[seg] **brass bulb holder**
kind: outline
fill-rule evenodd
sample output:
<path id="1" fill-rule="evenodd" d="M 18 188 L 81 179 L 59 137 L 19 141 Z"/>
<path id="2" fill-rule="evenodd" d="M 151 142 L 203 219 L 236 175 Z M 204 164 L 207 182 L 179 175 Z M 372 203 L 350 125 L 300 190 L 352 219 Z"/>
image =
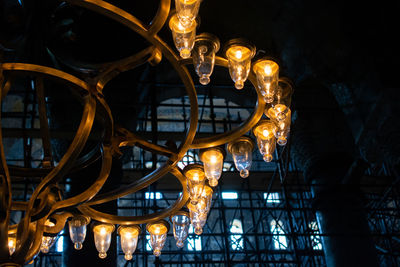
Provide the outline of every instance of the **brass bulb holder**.
<path id="1" fill-rule="evenodd" d="M 228 57 L 227 52 L 230 47 L 235 46 L 242 46 L 248 48 L 250 51 L 250 57 L 252 58 L 255 56 L 256 52 L 256 47 L 247 40 L 242 38 L 236 38 L 230 40 L 224 45 L 223 54 L 225 57 L 226 58 Z"/>
<path id="2" fill-rule="evenodd" d="M 117 234 L 120 235 L 120 231 L 125 228 L 134 228 L 138 231 L 138 235 L 142 234 L 141 233 L 141 227 L 138 225 L 120 225 L 117 229 Z"/>
<path id="3" fill-rule="evenodd" d="M 214 52 L 217 53 L 219 51 L 220 47 L 220 42 L 217 36 L 214 35 L 210 33 L 202 33 L 198 35 L 197 35 L 195 39 L 195 42 L 201 41 L 205 41 L 212 42 L 214 47 Z"/>
<path id="4" fill-rule="evenodd" d="M 232 153 L 232 146 L 239 142 L 247 142 L 251 147 L 251 151 L 254 151 L 255 147 L 255 144 L 253 140 L 250 136 L 242 136 L 237 139 L 233 141 L 228 143 L 227 146 L 227 150 L 231 155 Z"/>

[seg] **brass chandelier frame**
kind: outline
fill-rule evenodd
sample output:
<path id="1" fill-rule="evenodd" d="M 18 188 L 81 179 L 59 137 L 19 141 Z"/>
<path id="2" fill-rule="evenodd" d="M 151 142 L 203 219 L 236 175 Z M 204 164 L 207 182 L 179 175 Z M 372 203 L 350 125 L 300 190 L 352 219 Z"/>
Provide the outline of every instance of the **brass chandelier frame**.
<path id="1" fill-rule="evenodd" d="M 157 221 L 177 214 L 188 201 L 189 197 L 186 179 L 177 164 L 184 156 L 189 149 L 201 149 L 224 145 L 239 138 L 251 130 L 262 117 L 266 104 L 260 92 L 256 89 L 258 98 L 253 114 L 238 127 L 227 132 L 204 138 L 195 137 L 198 121 L 198 102 L 193 80 L 186 66 L 192 63 L 192 59 L 183 59 L 164 41 L 158 35 L 170 15 L 171 0 L 160 0 L 159 8 L 151 23 L 146 25 L 134 16 L 111 4 L 100 0 L 65 0 L 70 4 L 88 9 L 111 19 L 127 27 L 147 40 L 152 45 L 132 56 L 107 64 L 107 68 L 89 83 L 70 74 L 50 67 L 21 63 L 0 63 L 0 99 L 4 98 L 10 89 L 14 77 L 30 75 L 36 77 L 37 89 L 43 97 L 43 78 L 50 79 L 66 84 L 80 95 L 84 107 L 79 127 L 67 151 L 56 166 L 39 169 L 28 169 L 20 167 L 9 167 L 6 162 L 0 129 L 0 213 L 0 266 L 20 266 L 30 261 L 38 254 L 43 234 L 57 235 L 64 227 L 68 218 L 72 217 L 71 208 L 76 208 L 82 214 L 96 221 L 112 224 L 127 225 L 135 225 Z M 186 137 L 176 151 L 165 146 L 154 144 L 123 128 L 115 128 L 111 111 L 101 92 L 107 83 L 120 73 L 133 69 L 142 64 L 149 63 L 154 66 L 161 61 L 163 56 L 167 59 L 179 75 L 185 87 L 190 104 L 190 125 L 186 133 Z M 141 216 L 118 216 L 104 213 L 97 210 L 91 206 L 114 200 L 145 188 L 163 177 L 168 173 L 173 174 L 182 186 L 182 194 L 171 206 L 161 211 Z M 152 152 L 167 156 L 168 160 L 160 167 L 136 181 L 106 193 L 98 194 L 107 179 L 111 169 L 112 156 L 120 154 L 119 148 L 125 146 L 137 146 Z M 96 181 L 86 190 L 71 198 L 61 199 L 57 184 L 68 173 L 91 163 L 99 152 L 101 153 L 102 167 Z M 42 178 L 28 202 L 12 201 L 11 179 L 10 175 L 15 173 Z M 99 119 L 103 125 L 103 131 L 100 150 L 81 156 L 82 150 L 88 139 L 95 120 Z M 45 154 L 50 145 L 46 112 L 39 112 L 41 130 Z M 24 211 L 24 216 L 18 224 L 9 225 L 11 210 Z M 7 240 L 10 233 L 16 233 L 16 250 L 10 257 Z M 216 55 L 215 64 L 228 69 L 228 59 Z M 257 78 L 251 71 L 248 79 L 257 89 Z M 38 100 L 39 110 L 45 106 L 44 97 Z M 44 225 L 49 218 L 55 226 Z"/>

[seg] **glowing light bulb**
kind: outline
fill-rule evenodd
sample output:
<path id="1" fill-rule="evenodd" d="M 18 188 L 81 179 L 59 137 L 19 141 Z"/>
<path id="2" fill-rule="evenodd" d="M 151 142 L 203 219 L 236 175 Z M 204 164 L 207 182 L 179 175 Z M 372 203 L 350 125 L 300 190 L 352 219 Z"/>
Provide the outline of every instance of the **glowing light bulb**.
<path id="1" fill-rule="evenodd" d="M 196 18 L 197 15 L 199 11 L 199 7 L 201 2 L 201 0 L 175 0 L 175 4 L 178 20 L 179 18 L 180 23 L 186 27 L 190 26 Z"/>
<path id="2" fill-rule="evenodd" d="M 279 74 L 279 68 L 278 64 L 273 61 L 266 59 L 261 59 L 256 61 L 253 65 L 253 71 L 256 75 L 258 88 L 263 96 L 266 103 L 271 103 L 274 99 L 276 91 L 278 86 Z"/>
<path id="3" fill-rule="evenodd" d="M 233 39 L 228 42 L 225 50 L 225 54 L 228 60 L 228 64 L 229 70 L 230 75 L 235 84 L 236 89 L 241 89 L 244 87 L 244 83 L 247 79 L 250 71 L 251 65 L 251 60 L 255 54 L 255 47 L 246 41 L 242 39 Z"/>
<path id="4" fill-rule="evenodd" d="M 111 242 L 111 235 L 114 230 L 115 230 L 115 226 L 111 224 L 97 224 L 93 229 L 95 245 L 99 253 L 99 257 L 103 259 L 106 258 L 108 249 L 109 249 Z"/>
<path id="5" fill-rule="evenodd" d="M 8 242 L 9 254 L 11 255 L 15 252 L 16 246 L 16 237 L 14 236 L 9 235 L 8 238 Z"/>
<path id="6" fill-rule="evenodd" d="M 272 69 L 270 65 L 266 65 L 264 69 L 265 74 L 267 75 L 271 75 L 272 73 Z"/>
<path id="7" fill-rule="evenodd" d="M 223 165 L 223 161 L 225 153 L 225 152 L 222 148 L 218 147 L 213 147 L 215 148 L 211 148 L 205 149 L 200 151 L 200 160 L 203 162 L 205 175 L 209 181 L 209 184 L 214 187 L 217 186 L 219 178 L 221 177 L 222 173 Z"/>
<path id="8" fill-rule="evenodd" d="M 272 155 L 275 150 L 276 146 L 276 137 L 275 139 L 276 126 L 272 120 L 267 120 L 263 119 L 259 121 L 259 123 L 253 128 L 253 132 L 257 140 L 258 147 L 260 152 L 263 156 L 264 161 L 268 162 L 272 161 L 273 157 Z"/>
<path id="9" fill-rule="evenodd" d="M 153 249 L 153 254 L 157 257 L 161 255 L 161 251 L 164 246 L 169 229 L 169 225 L 165 220 L 161 220 L 156 222 L 147 224 L 146 228 L 148 232 L 150 235 L 150 242 L 151 246 Z"/>
<path id="10" fill-rule="evenodd" d="M 195 41 L 197 23 L 194 20 L 188 27 L 180 22 L 176 14 L 171 17 L 169 22 L 169 26 L 172 32 L 174 43 L 182 58 L 189 58 L 191 54 L 191 50 L 193 49 Z"/>
<path id="11" fill-rule="evenodd" d="M 271 102 L 271 106 L 269 107 L 268 108 L 266 115 L 273 120 L 282 121 L 284 121 L 288 115 L 289 111 L 290 111 L 291 99 L 293 91 L 293 89 L 292 84 L 290 80 L 284 77 L 283 77 L 279 79 L 279 81 L 274 100 Z"/>
<path id="12" fill-rule="evenodd" d="M 196 204 L 201 196 L 206 178 L 205 179 L 204 169 L 202 165 L 200 164 L 189 164 L 183 169 L 183 173 L 187 179 L 187 184 L 189 193 L 190 201 L 191 203 Z"/>
<path id="13" fill-rule="evenodd" d="M 139 235 L 141 230 L 139 226 L 135 225 L 130 225 L 132 226 L 120 226 L 118 229 L 118 234 L 120 235 L 121 241 L 121 247 L 123 251 L 125 254 L 124 258 L 128 261 L 132 259 L 132 255 L 135 251 L 137 246 L 138 238 Z"/>
<path id="14" fill-rule="evenodd" d="M 241 59 L 243 55 L 241 50 L 237 50 L 235 53 L 235 57 L 238 59 Z"/>
<path id="15" fill-rule="evenodd" d="M 192 225 L 195 230 L 195 234 L 197 235 L 201 235 L 203 231 L 203 227 L 205 226 L 207 219 L 207 212 L 202 211 L 198 210 L 198 209 L 197 205 L 193 205 L 189 203 L 187 206 L 189 210 L 190 214 L 191 225 Z"/>

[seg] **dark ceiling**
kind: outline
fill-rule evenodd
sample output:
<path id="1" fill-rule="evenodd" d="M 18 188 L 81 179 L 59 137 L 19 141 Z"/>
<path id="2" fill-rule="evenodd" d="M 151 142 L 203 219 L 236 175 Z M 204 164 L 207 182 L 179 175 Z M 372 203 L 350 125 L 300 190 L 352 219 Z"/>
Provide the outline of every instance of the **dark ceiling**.
<path id="1" fill-rule="evenodd" d="M 319 136 L 316 140 L 332 140 L 336 133 L 327 129 L 335 129 L 341 133 L 336 136 L 349 136 L 363 154 L 364 158 L 378 160 L 377 154 L 387 155 L 381 152 L 387 142 L 395 142 L 399 132 L 398 114 L 399 86 L 397 81 L 399 56 L 398 26 L 399 2 L 386 1 L 357 4 L 349 1 L 300 1 L 296 0 L 282 1 L 221 1 L 203 0 L 200 10 L 201 23 L 197 32 L 209 32 L 218 36 L 222 44 L 235 37 L 243 37 L 255 44 L 259 52 L 274 57 L 281 65 L 281 74 L 290 77 L 296 84 L 293 109 L 317 113 L 321 110 L 330 110 L 335 114 L 333 119 L 324 113 L 314 123 L 309 123 L 307 130 Z M 103 63 L 129 56 L 147 46 L 143 39 L 128 29 L 93 12 L 58 1 L 42 0 L 1 0 L 0 5 L 0 43 L 3 49 L 3 60 L 10 62 L 27 62 L 57 67 L 83 78 L 96 75 L 95 69 Z M 170 71 L 168 63 L 164 61 L 154 69 L 145 66 L 118 77 L 105 88 L 106 95 L 108 90 L 113 91 L 108 96 L 111 107 L 118 109 L 119 101 L 132 100 L 133 105 L 139 90 L 131 90 L 129 95 L 126 88 L 141 79 L 156 81 L 160 83 L 179 83 L 177 75 Z M 108 1 L 113 4 L 130 12 L 145 22 L 149 22 L 157 9 L 158 1 Z M 231 85 L 227 71 L 217 69 L 211 84 Z M 159 34 L 173 47 L 171 33 L 165 25 Z M 224 90 L 222 95 L 228 98 L 244 94 L 235 91 L 232 86 L 231 92 Z M 122 117 L 126 110 L 122 110 L 116 118 L 125 121 Z M 328 150 L 338 144 L 333 141 Z M 301 117 L 299 111 L 294 117 Z M 309 122 L 308 114 L 304 120 Z M 342 146 L 348 146 L 344 140 Z M 319 122 L 326 120 L 326 125 Z M 341 114 L 336 114 L 339 109 Z"/>

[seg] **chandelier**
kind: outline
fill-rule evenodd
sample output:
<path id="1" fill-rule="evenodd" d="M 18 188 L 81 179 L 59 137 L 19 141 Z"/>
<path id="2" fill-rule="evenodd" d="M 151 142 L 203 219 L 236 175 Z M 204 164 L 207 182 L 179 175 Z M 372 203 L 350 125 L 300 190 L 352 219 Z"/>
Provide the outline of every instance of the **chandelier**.
<path id="1" fill-rule="evenodd" d="M 197 18 L 201 0 L 175 0 L 175 10 L 170 10 L 171 0 L 160 0 L 159 8 L 152 22 L 146 25 L 129 13 L 109 3 L 99 0 L 66 0 L 70 4 L 91 10 L 120 23 L 143 37 L 150 43 L 149 47 L 136 54 L 114 63 L 88 82 L 60 70 L 44 66 L 22 63 L 0 63 L 1 100 L 5 97 L 14 80 L 8 77 L 29 75 L 35 77 L 39 90 L 43 91 L 43 78 L 52 79 L 66 84 L 80 96 L 84 107 L 79 127 L 70 146 L 56 166 L 44 158 L 43 165 L 47 170 L 27 202 L 12 201 L 11 176 L 17 167 L 9 168 L 6 163 L 3 145 L 1 141 L 1 181 L 0 266 L 20 266 L 29 262 L 41 252 L 47 253 L 62 229 L 68 224 L 70 237 L 76 250 L 82 249 L 88 225 L 93 224 L 94 241 L 100 258 L 105 258 L 110 245 L 112 232 L 117 231 L 126 260 L 130 260 L 136 248 L 140 231 L 147 231 L 150 235 L 150 241 L 154 256 L 160 256 L 171 224 L 177 247 L 183 247 L 191 223 L 197 235 L 201 234 L 211 207 L 213 191 L 221 177 L 226 151 L 231 154 L 236 168 L 244 179 L 249 176 L 253 150 L 257 147 L 266 162 L 272 161 L 276 145 L 285 146 L 290 132 L 292 84 L 289 79 L 279 76 L 279 65 L 270 58 L 256 58 L 256 48 L 244 39 L 233 39 L 226 43 L 222 50 L 217 36 L 207 33 L 196 34 Z M 103 87 L 119 73 L 147 63 L 153 66 L 159 63 L 163 57 L 170 62 L 184 84 L 190 104 L 190 123 L 185 139 L 176 150 L 150 142 L 125 129 L 114 126 L 110 108 L 102 94 Z M 202 85 L 208 84 L 215 65 L 227 68 L 237 91 L 242 89 L 247 79 L 253 84 L 258 98 L 253 114 L 235 129 L 209 137 L 195 138 L 198 120 L 198 102 L 193 80 L 186 66 L 192 64 Z M 171 173 L 182 184 L 182 193 L 173 205 L 163 210 L 141 216 L 118 216 L 97 211 L 93 206 L 111 201 L 140 190 L 163 178 L 167 173 Z M 120 147 L 137 146 L 149 151 L 168 156 L 166 163 L 137 181 L 109 192 L 98 194 L 110 174 L 112 157 L 120 152 Z M 70 171 L 90 163 L 91 155 L 80 155 L 88 140 L 95 118 L 100 118 L 104 128 L 101 143 L 101 170 L 96 180 L 84 191 L 70 198 L 62 198 L 58 184 Z M 41 132 L 44 136 L 43 150 L 50 143 L 49 138 L 44 96 L 39 94 L 38 104 L 45 108 L 39 110 Z M 200 163 L 191 163 L 180 169 L 177 164 L 190 149 L 199 151 Z M 178 55 L 158 34 L 167 21 Z M 12 210 L 24 211 L 24 217 L 16 224 L 10 225 L 10 214 Z M 31 172 L 40 174 L 37 169 L 30 169 Z"/>

